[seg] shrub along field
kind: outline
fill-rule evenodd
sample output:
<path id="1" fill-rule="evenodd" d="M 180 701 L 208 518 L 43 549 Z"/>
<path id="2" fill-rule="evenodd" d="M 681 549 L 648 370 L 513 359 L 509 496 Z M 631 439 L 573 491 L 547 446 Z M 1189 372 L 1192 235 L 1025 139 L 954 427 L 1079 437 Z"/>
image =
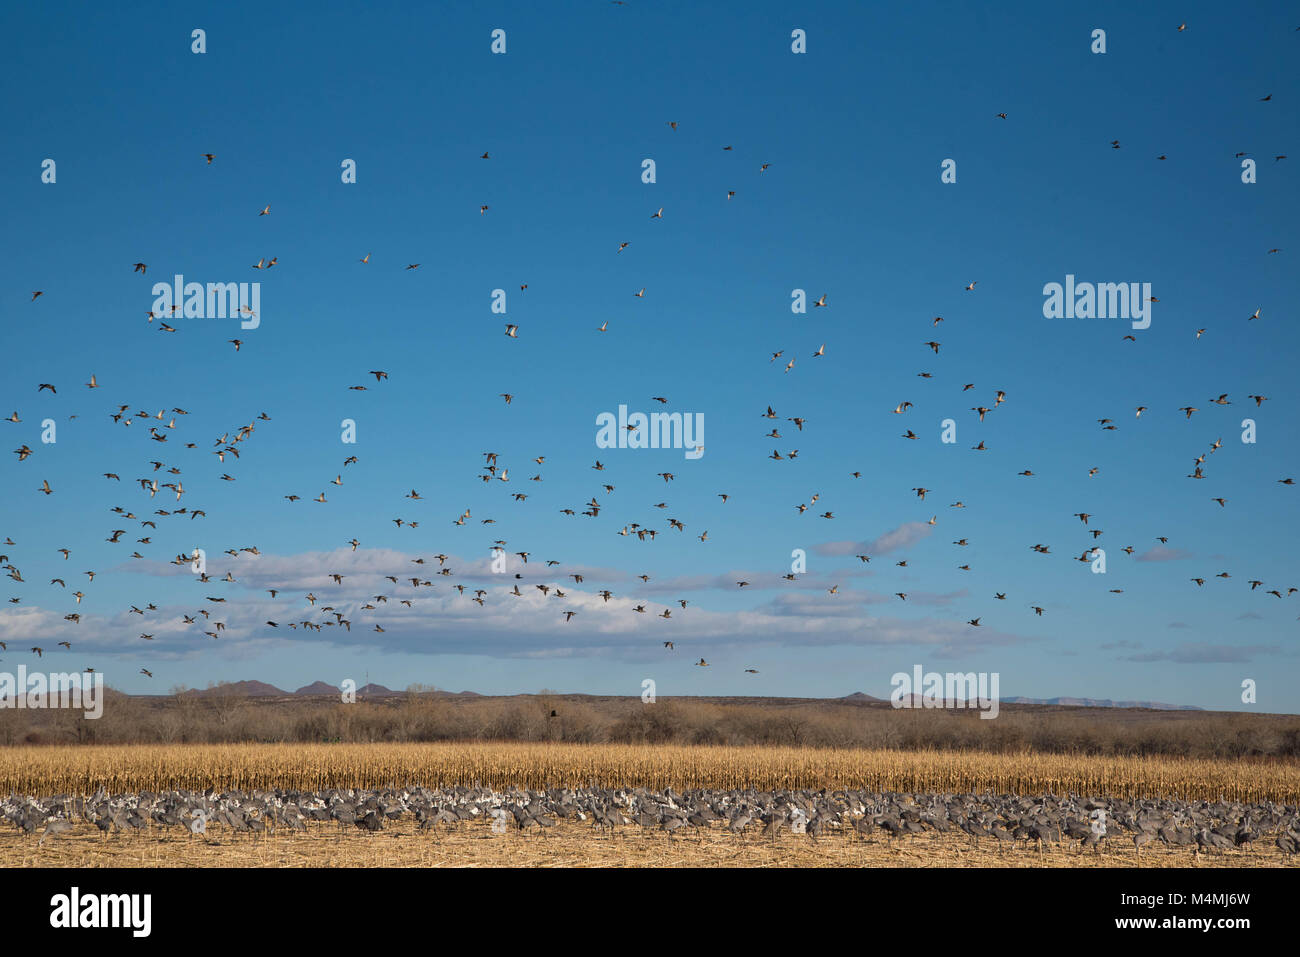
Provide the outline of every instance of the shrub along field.
<path id="1" fill-rule="evenodd" d="M 102 718 L 88 721 L 79 712 L 0 709 L 0 746 L 63 744 L 336 743 L 391 743 L 505 741 L 580 744 L 649 744 L 810 747 L 839 749 L 980 751 L 995 754 L 1037 753 L 1109 756 L 1159 756 L 1216 759 L 1263 758 L 1300 759 L 1300 717 L 1262 714 L 1003 704 L 996 720 L 981 720 L 973 710 L 897 710 L 877 699 L 666 698 L 644 705 L 639 698 L 549 694 L 503 697 L 410 692 L 344 704 L 332 696 L 248 696 L 227 685 L 208 690 L 142 698 L 107 692 Z"/>

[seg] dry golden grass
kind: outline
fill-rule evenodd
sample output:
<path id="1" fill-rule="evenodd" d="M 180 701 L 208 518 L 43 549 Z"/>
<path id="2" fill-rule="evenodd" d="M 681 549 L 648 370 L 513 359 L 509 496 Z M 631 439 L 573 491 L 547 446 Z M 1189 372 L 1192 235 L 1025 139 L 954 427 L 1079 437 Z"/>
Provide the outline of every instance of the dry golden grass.
<path id="1" fill-rule="evenodd" d="M 875 791 L 922 792 L 1074 793 L 1087 796 L 1143 797 L 1300 803 L 1300 762 L 1255 762 L 1158 757 L 1126 758 L 1048 754 L 1007 755 L 970 752 L 917 752 L 819 749 L 496 743 L 456 744 L 319 744 L 61 746 L 0 749 L 0 793 L 91 794 L 101 787 L 113 793 L 173 789 L 369 787 L 466 784 L 499 788 L 597 785 L 690 788 L 859 788 Z"/>
<path id="2" fill-rule="evenodd" d="M 1001 850 L 988 839 L 975 848 L 964 835 L 931 833 L 890 842 L 882 835 L 866 842 L 853 833 L 828 835 L 814 843 L 809 837 L 783 833 L 774 841 L 757 835 L 733 835 L 720 826 L 671 838 L 665 832 L 632 826 L 621 828 L 611 837 L 586 824 L 562 821 L 544 836 L 536 832 L 493 834 L 484 823 L 462 824 L 450 832 L 440 826 L 435 834 L 419 833 L 409 819 L 372 834 L 330 823 L 311 823 L 306 834 L 281 831 L 263 837 L 235 836 L 217 828 L 205 838 L 191 837 L 178 830 L 101 836 L 91 824 L 80 823 L 75 831 L 39 845 L 36 838 L 9 831 L 0 834 L 0 866 L 9 867 L 755 867 L 1293 867 L 1272 844 L 1195 858 L 1192 849 L 1150 845 L 1138 859 L 1131 844 L 1120 838 L 1097 854 L 1055 846 L 1043 854 L 1022 845 Z"/>

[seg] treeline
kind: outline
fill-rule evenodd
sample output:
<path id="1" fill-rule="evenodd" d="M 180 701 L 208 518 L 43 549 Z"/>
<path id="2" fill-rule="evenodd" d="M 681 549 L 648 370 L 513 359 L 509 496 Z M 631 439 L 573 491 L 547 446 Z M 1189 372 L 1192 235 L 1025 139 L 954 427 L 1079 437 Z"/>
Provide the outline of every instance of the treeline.
<path id="1" fill-rule="evenodd" d="M 106 690 L 102 718 L 91 720 L 71 710 L 0 710 L 0 745 L 13 746 L 56 744 L 306 742 L 548 741 L 578 743 L 807 746 L 811 747 L 978 750 L 999 753 L 1023 752 L 1221 758 L 1257 757 L 1300 758 L 1300 716 L 1004 705 L 997 719 L 981 720 L 976 711 L 894 710 L 886 704 L 804 699 L 663 699 L 648 705 L 635 698 L 606 698 L 552 694 L 506 697 L 461 697 L 415 692 L 348 704 L 329 698 L 253 698 L 215 688 L 201 694 L 191 692 L 153 698 L 133 697 Z"/>

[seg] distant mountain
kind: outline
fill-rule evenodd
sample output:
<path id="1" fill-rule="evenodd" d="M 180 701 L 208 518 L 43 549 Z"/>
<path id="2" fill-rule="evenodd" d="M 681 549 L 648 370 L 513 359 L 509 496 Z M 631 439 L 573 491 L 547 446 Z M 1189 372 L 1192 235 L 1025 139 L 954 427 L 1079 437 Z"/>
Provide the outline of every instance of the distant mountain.
<path id="1" fill-rule="evenodd" d="M 1078 698 L 1074 697 L 1034 698 L 1018 696 L 1000 698 L 1000 704 L 1048 705 L 1066 707 L 1117 708 L 1135 708 L 1157 710 L 1183 710 L 1200 711 L 1205 709 L 1195 705 L 1181 705 L 1150 701 L 1117 701 L 1109 699 Z M 856 692 L 842 697 L 837 700 L 854 703 L 869 703 L 890 700 L 872 697 L 861 692 Z M 911 707 L 924 707 L 923 703 L 927 696 L 913 694 L 909 702 Z"/>
<path id="2" fill-rule="evenodd" d="M 202 696 L 221 694 L 243 697 L 286 697 L 337 696 L 342 692 L 338 686 L 319 680 L 289 692 L 259 680 L 244 680 L 235 682 L 226 682 L 211 688 L 203 689 L 189 689 L 184 693 Z M 357 696 L 373 698 L 406 694 L 375 683 L 370 683 L 356 690 Z M 452 692 L 435 690 L 432 695 L 454 697 L 483 697 L 479 693 L 471 691 Z"/>
<path id="3" fill-rule="evenodd" d="M 1000 700 L 1005 704 L 1039 704 L 1076 707 L 1121 708 L 1137 708 L 1157 710 L 1192 710 L 1199 711 L 1205 709 L 1195 705 L 1182 705 L 1151 701 L 1117 701 L 1109 699 L 1101 699 L 1066 697 L 1058 697 L 1042 699 L 1023 697 L 1007 697 Z"/>
<path id="4" fill-rule="evenodd" d="M 191 689 L 188 693 L 204 696 L 209 695 L 226 694 L 247 697 L 259 697 L 284 696 L 288 693 L 272 685 L 256 680 L 245 680 L 236 682 L 226 682 L 207 689 Z"/>
<path id="5" fill-rule="evenodd" d="M 292 694 L 299 695 L 336 695 L 340 693 L 340 688 L 319 680 L 298 689 Z"/>
<path id="6" fill-rule="evenodd" d="M 337 686 L 318 680 L 291 693 L 257 680 L 245 680 L 236 682 L 228 682 L 209 689 L 191 689 L 185 693 L 201 696 L 223 694 L 247 697 L 335 696 L 341 693 Z M 1072 697 L 1034 698 L 1018 696 L 1000 698 L 1000 704 L 1041 705 L 1064 707 L 1143 709 L 1171 711 L 1204 711 L 1200 706 L 1175 704 L 1153 701 L 1120 701 L 1116 700 Z M 356 694 L 363 698 L 378 698 L 406 694 L 375 683 L 370 683 L 357 689 Z M 834 699 L 845 703 L 865 705 L 890 703 L 890 699 L 875 697 L 859 691 Z M 436 696 L 471 698 L 484 696 L 472 691 L 453 692 L 437 690 L 430 693 Z M 922 694 L 914 694 L 909 703 L 911 707 L 925 707 Z"/>

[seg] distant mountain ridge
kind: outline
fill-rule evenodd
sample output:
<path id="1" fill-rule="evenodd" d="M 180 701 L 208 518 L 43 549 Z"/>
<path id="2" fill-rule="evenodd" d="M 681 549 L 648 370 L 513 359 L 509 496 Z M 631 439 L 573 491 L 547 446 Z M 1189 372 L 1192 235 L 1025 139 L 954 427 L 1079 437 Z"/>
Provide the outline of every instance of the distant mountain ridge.
<path id="1" fill-rule="evenodd" d="M 259 680 L 242 680 L 235 682 L 227 682 L 208 689 L 189 689 L 184 693 L 202 696 L 224 694 L 246 697 L 290 697 L 335 696 L 341 694 L 341 688 L 319 680 L 290 692 Z M 1173 711 L 1204 711 L 1201 706 L 1150 701 L 1101 699 L 1063 696 L 1047 698 L 1015 697 L 1001 697 L 1000 704 L 1043 705 L 1065 707 L 1111 708 L 1123 709 L 1128 708 Z M 369 683 L 355 690 L 359 698 L 373 698 L 403 695 L 406 691 L 394 690 L 376 683 Z M 872 696 L 861 692 L 855 692 L 833 700 L 857 704 L 888 703 L 890 699 Z M 471 691 L 451 692 L 439 689 L 428 693 L 440 696 L 463 697 L 483 697 L 479 693 Z M 912 706 L 923 706 L 923 695 L 917 694 L 910 697 Z"/>
<path id="2" fill-rule="evenodd" d="M 332 695 L 340 693 L 340 688 L 319 680 L 302 687 L 293 692 L 294 695 Z"/>
<path id="3" fill-rule="evenodd" d="M 1157 710 L 1201 711 L 1206 709 L 1196 705 L 1175 704 L 1153 701 L 1118 701 L 1110 699 L 1102 699 L 1062 696 L 1050 698 L 1033 698 L 1021 696 L 999 698 L 1000 704 L 1020 704 L 1047 705 L 1065 707 L 1116 708 L 1131 708 Z M 874 697 L 861 692 L 855 692 L 838 699 L 843 701 L 861 703 L 884 701 L 889 700 Z M 912 705 L 921 704 L 927 696 L 915 694 L 910 696 Z"/>
<path id="4" fill-rule="evenodd" d="M 1080 698 L 1066 696 L 1042 699 L 1016 696 L 1001 699 L 1002 703 L 1015 704 L 1041 704 L 1063 706 L 1086 707 L 1137 708 L 1156 710 L 1192 710 L 1199 711 L 1204 709 L 1198 705 L 1175 704 L 1153 701 L 1117 701 L 1109 699 Z"/>
<path id="5" fill-rule="evenodd" d="M 201 696 L 218 695 L 222 694 L 243 697 L 339 696 L 342 690 L 337 686 L 318 680 L 290 692 L 258 680 L 242 680 L 234 682 L 226 682 L 204 689 L 188 689 L 183 693 Z M 369 683 L 355 690 L 358 697 L 380 697 L 406 694 L 405 691 L 394 690 L 376 683 Z M 428 693 L 461 697 L 481 697 L 478 693 L 471 691 L 449 692 L 439 689 Z"/>
<path id="6" fill-rule="evenodd" d="M 226 682 L 207 689 L 188 689 L 183 693 L 201 696 L 224 694 L 247 697 L 260 697 L 283 696 L 288 693 L 267 683 L 255 680 L 242 680 L 237 682 Z"/>

